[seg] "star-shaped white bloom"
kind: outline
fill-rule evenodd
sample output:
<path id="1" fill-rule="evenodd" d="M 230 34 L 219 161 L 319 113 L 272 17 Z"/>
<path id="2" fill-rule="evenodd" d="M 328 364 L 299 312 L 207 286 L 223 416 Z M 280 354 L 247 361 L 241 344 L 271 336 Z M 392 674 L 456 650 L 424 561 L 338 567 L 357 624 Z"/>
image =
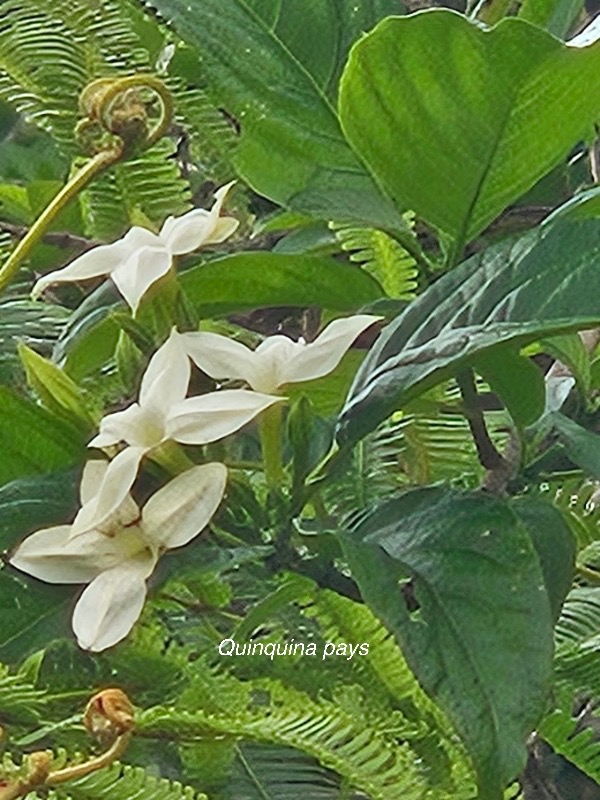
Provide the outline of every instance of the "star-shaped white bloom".
<path id="1" fill-rule="evenodd" d="M 194 467 L 173 479 L 149 499 L 141 511 L 130 495 L 126 494 L 118 508 L 104 526 L 73 537 L 71 526 L 65 525 L 44 529 L 32 534 L 21 543 L 10 558 L 10 564 L 22 571 L 48 583 L 89 584 L 79 599 L 73 613 L 72 625 L 80 647 L 97 652 L 116 644 L 128 634 L 141 613 L 146 597 L 146 583 L 163 552 L 187 544 L 204 529 L 219 506 L 225 490 L 227 471 L 224 465 L 216 462 Z M 108 466 L 104 461 L 91 461 L 85 466 L 81 487 L 81 499 L 84 504 L 92 500 L 94 491 L 102 481 Z"/>
<path id="2" fill-rule="evenodd" d="M 197 366 L 215 380 L 232 379 L 244 380 L 256 391 L 273 394 L 287 384 L 311 380 L 325 376 L 335 369 L 358 335 L 382 317 L 371 315 L 355 315 L 350 317 L 332 321 L 312 343 L 301 341 L 296 342 L 282 335 L 268 336 L 254 351 L 241 343 L 221 335 L 208 332 L 194 332 L 181 335 L 183 346 Z"/>
<path id="3" fill-rule="evenodd" d="M 185 399 L 190 378 L 191 366 L 189 358 L 183 347 L 183 335 L 173 331 L 167 341 L 153 356 L 142 379 L 138 402 L 132 404 L 122 411 L 107 415 L 101 420 L 99 434 L 89 443 L 90 447 L 104 448 L 124 442 L 128 445 L 111 462 L 96 493 L 84 503 L 73 525 L 72 534 L 76 535 L 104 524 L 122 502 L 134 483 L 142 457 L 169 440 L 187 444 L 203 445 L 219 440 L 237 431 L 270 405 L 279 402 L 280 398 L 245 390 L 231 390 L 215 392 Z"/>
<path id="4" fill-rule="evenodd" d="M 38 280 L 32 291 L 32 298 L 36 298 L 51 284 L 83 280 L 104 275 L 109 275 L 135 314 L 144 294 L 153 283 L 166 274 L 171 267 L 174 256 L 190 253 L 202 246 L 219 243 L 228 238 L 238 227 L 239 222 L 235 218 L 219 216 L 226 194 L 233 185 L 233 181 L 215 192 L 215 202 L 210 210 L 195 209 L 177 218 L 168 217 L 158 234 L 138 226 L 132 227 L 123 238 L 113 243 L 96 247 L 86 252 L 62 269 L 49 273 Z"/>

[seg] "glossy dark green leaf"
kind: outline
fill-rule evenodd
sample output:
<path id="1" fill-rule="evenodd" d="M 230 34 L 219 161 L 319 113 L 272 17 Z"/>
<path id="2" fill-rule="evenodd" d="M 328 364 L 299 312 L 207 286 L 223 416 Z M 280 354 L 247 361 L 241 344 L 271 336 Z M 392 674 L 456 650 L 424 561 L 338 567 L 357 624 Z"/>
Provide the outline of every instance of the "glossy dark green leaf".
<path id="1" fill-rule="evenodd" d="M 552 428 L 557 437 L 558 441 L 563 447 L 570 460 L 593 478 L 600 481 L 600 435 L 581 426 L 561 413 L 553 413 L 551 420 Z"/>
<path id="2" fill-rule="evenodd" d="M 396 636 L 409 663 L 423 687 L 445 709 L 468 748 L 479 776 L 480 800 L 501 798 L 501 789 L 520 772 L 526 760 L 525 740 L 544 712 L 550 685 L 553 641 L 551 608 L 537 554 L 523 525 L 506 503 L 489 495 L 460 493 L 441 488 L 423 488 L 403 494 L 374 510 L 353 531 L 341 535 L 343 550 L 365 601 Z"/>
<path id="3" fill-rule="evenodd" d="M 545 405 L 545 386 L 543 373 L 537 365 L 529 359 L 521 356 L 512 347 L 494 348 L 478 356 L 474 361 L 474 368 L 483 377 L 505 406 L 518 427 L 523 428 L 533 423 L 543 413 Z"/>
<path id="4" fill-rule="evenodd" d="M 0 628 L 0 659 L 5 663 L 14 663 L 44 647 L 54 638 L 71 636 L 69 607 L 74 594 L 74 587 L 66 587 L 46 584 L 29 577 L 7 567 L 2 567 L 0 571 L 0 606 L 2 613 Z"/>
<path id="5" fill-rule="evenodd" d="M 0 571 L 0 661 L 13 661 L 46 646 L 52 638 L 60 636 L 71 636 L 69 628 L 69 605 L 74 594 L 74 587 L 51 586 L 21 573 L 9 566 L 4 566 Z M 0 489 L 0 550 L 11 549 L 25 536 L 36 530 L 67 522 L 72 518 L 77 506 L 77 480 L 74 472 L 60 472 L 13 481 Z"/>
<path id="6" fill-rule="evenodd" d="M 384 197 L 343 138 L 334 106 L 339 74 L 351 44 L 386 14 L 402 12 L 399 0 L 306 0 L 282 3 L 278 0 L 152 0 L 152 4 L 171 22 L 182 38 L 197 48 L 201 58 L 192 80 L 208 79 L 221 105 L 238 120 L 243 134 L 235 158 L 240 173 L 256 191 L 290 208 L 329 219 L 355 220 L 383 227 L 405 227 L 389 200 Z"/>
<path id="7" fill-rule="evenodd" d="M 0 488 L 0 551 L 14 547 L 19 539 L 37 529 L 65 523 L 73 518 L 77 505 L 77 481 L 74 471 L 62 471 L 46 475 L 38 475 L 13 481 Z"/>
<path id="8" fill-rule="evenodd" d="M 560 512 L 549 503 L 534 497 L 517 498 L 510 506 L 529 534 L 538 555 L 553 616 L 555 622 L 559 618 L 563 603 L 571 587 L 574 575 L 577 544 L 574 535 Z"/>
<path id="9" fill-rule="evenodd" d="M 253 252 L 229 256 L 192 268 L 181 275 L 181 284 L 196 312 L 203 317 L 222 315 L 260 307 L 289 306 L 305 307 L 313 305 L 337 311 L 353 311 L 383 296 L 383 290 L 371 276 L 357 268 L 331 259 L 315 257 Z"/>
<path id="10" fill-rule="evenodd" d="M 384 331 L 361 366 L 343 411 L 341 422 L 341 438 L 356 440 L 372 429 L 397 408 L 465 365 L 472 365 L 476 356 L 504 342 L 512 342 L 514 348 L 541 338 L 598 325 L 600 321 L 600 307 L 594 290 L 600 266 L 597 244 L 600 236 L 600 220 L 586 220 L 538 228 L 517 239 L 504 241 L 471 258 L 433 284 L 404 310 Z"/>
<path id="11" fill-rule="evenodd" d="M 529 189 L 567 155 L 572 146 L 587 135 L 600 113 L 600 97 L 594 87 L 600 88 L 600 46 L 570 49 L 550 34 L 519 19 L 509 18 L 489 30 L 452 11 L 435 10 L 383 21 L 353 48 L 340 87 L 340 116 L 346 136 L 384 190 L 400 206 L 411 209 L 455 241 L 455 253 L 460 254 L 464 245 L 482 231 L 500 212 Z"/>

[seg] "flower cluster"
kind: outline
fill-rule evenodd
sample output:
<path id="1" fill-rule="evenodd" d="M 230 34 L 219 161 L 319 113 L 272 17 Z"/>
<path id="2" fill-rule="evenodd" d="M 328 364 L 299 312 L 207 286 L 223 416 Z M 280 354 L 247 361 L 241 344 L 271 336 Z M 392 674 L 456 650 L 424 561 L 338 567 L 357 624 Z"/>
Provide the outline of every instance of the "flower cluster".
<path id="1" fill-rule="evenodd" d="M 81 506 L 72 524 L 35 531 L 18 546 L 10 558 L 11 565 L 45 582 L 87 584 L 75 607 L 72 623 L 80 647 L 97 652 L 110 647 L 126 637 L 142 611 L 147 591 L 146 583 L 163 552 L 186 545 L 207 526 L 224 497 L 228 469 L 221 463 L 194 464 L 184 458 L 185 467 L 139 509 L 131 494 L 143 459 L 150 458 L 163 463 L 169 447 L 209 444 L 237 432 L 266 409 L 285 400 L 281 395 L 287 384 L 317 379 L 333 371 L 358 335 L 380 318 L 369 315 L 358 315 L 331 322 L 313 343 L 295 342 L 282 335 L 267 337 L 255 350 L 221 335 L 205 332 L 180 333 L 175 330 L 153 355 L 142 378 L 137 401 L 120 411 L 105 416 L 89 446 L 104 451 L 110 460 L 92 459 L 84 467 L 80 489 Z M 230 184 L 216 192 L 217 201 L 210 212 L 200 210 L 166 221 L 158 235 L 134 227 L 120 242 L 94 249 L 60 271 L 47 275 L 35 286 L 37 294 L 48 284 L 109 273 L 134 310 L 149 285 L 171 267 L 172 257 L 211 242 L 221 241 L 234 230 L 238 222 L 218 214 Z M 193 363 L 216 381 L 234 379 L 243 381 L 248 388 L 223 388 L 198 396 L 188 396 Z"/>
<path id="2" fill-rule="evenodd" d="M 110 276 L 131 309 L 135 313 L 143 296 L 150 286 L 170 270 L 175 256 L 187 254 L 207 245 L 221 243 L 234 233 L 240 223 L 232 217 L 220 217 L 220 211 L 229 190 L 233 185 L 232 181 L 215 192 L 215 202 L 210 211 L 195 209 L 178 218 L 168 217 L 158 234 L 138 226 L 133 226 L 123 238 L 110 244 L 96 247 L 86 252 L 62 269 L 49 273 L 38 280 L 33 289 L 32 298 L 36 298 L 51 284 L 88 280 L 95 277 Z"/>

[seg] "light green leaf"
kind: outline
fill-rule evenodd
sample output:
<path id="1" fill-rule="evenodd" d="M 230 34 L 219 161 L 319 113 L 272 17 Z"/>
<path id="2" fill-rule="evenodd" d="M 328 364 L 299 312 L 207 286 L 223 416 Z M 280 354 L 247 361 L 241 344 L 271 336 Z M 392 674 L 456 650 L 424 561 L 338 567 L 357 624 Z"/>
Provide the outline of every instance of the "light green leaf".
<path id="1" fill-rule="evenodd" d="M 399 3 L 395 0 L 306 0 L 283 3 L 279 0 L 152 0 L 152 4 L 171 22 L 184 40 L 199 49 L 198 76 L 207 77 L 220 103 L 241 122 L 242 138 L 235 159 L 240 174 L 256 191 L 285 206 L 315 216 L 358 221 L 378 227 L 405 227 L 389 200 L 382 195 L 344 140 L 333 104 L 341 69 L 351 43 L 388 13 L 399 12 Z"/>
<path id="2" fill-rule="evenodd" d="M 0 462 L 0 485 L 17 478 L 49 472 L 74 464 L 84 454 L 84 443 L 80 433 L 44 409 L 18 396 L 4 387 L 0 387 L 0 451 L 2 455 Z"/>
<path id="3" fill-rule="evenodd" d="M 340 536 L 345 554 L 365 601 L 396 636 L 409 663 L 424 689 L 436 699 L 448 714 L 469 750 L 478 774 L 481 800 L 501 798 L 501 789 L 522 770 L 526 759 L 525 740 L 544 712 L 552 669 L 552 616 L 539 561 L 526 530 L 505 502 L 483 494 L 458 493 L 441 488 L 425 488 L 406 493 L 378 507 L 351 532 Z"/>
<path id="4" fill-rule="evenodd" d="M 193 268 L 181 275 L 181 284 L 197 313 L 203 317 L 227 314 L 260 307 L 287 306 L 307 307 L 313 305 L 337 311 L 353 311 L 383 296 L 383 291 L 374 278 L 359 269 L 331 259 L 306 256 L 296 256 L 264 252 L 234 254 Z"/>
<path id="5" fill-rule="evenodd" d="M 599 83 L 600 47 L 568 48 L 546 32 L 517 19 L 507 19 L 489 31 L 469 21 L 463 16 L 446 10 L 435 10 L 385 21 L 353 48 L 340 87 L 340 117 L 346 136 L 385 192 L 401 207 L 410 209 L 454 240 L 454 256 L 459 257 L 464 245 L 484 229 L 495 217 L 555 166 L 578 140 L 586 137 L 600 114 Z"/>
<path id="6" fill-rule="evenodd" d="M 84 400 L 78 387 L 70 377 L 59 367 L 24 344 L 20 344 L 18 348 L 19 355 L 24 366 L 28 382 L 40 398 L 46 408 L 81 428 L 83 432 L 90 432 L 95 423 L 87 409 Z"/>
<path id="7" fill-rule="evenodd" d="M 433 284 L 386 328 L 361 366 L 343 412 L 341 437 L 355 440 L 373 428 L 394 410 L 465 365 L 473 364 L 476 355 L 509 340 L 516 346 L 557 334 L 597 326 L 600 322 L 600 311 L 596 292 L 589 289 L 596 284 L 598 271 L 597 243 L 600 236 L 600 220 L 586 220 L 538 228 L 517 239 L 504 241 L 468 260 Z"/>

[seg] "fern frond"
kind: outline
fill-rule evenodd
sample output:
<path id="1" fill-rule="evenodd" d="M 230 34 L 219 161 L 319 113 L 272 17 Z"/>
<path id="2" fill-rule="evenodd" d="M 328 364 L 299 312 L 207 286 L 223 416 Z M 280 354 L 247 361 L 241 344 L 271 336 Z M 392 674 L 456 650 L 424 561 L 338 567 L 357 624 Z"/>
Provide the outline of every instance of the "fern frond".
<path id="1" fill-rule="evenodd" d="M 178 782 L 150 775 L 142 768 L 115 763 L 108 768 L 91 774 L 84 778 L 63 784 L 58 788 L 48 791 L 43 789 L 27 794 L 28 800 L 43 798 L 47 800 L 136 800 L 140 798 L 147 800 L 207 800 L 206 795 L 198 793 L 191 786 L 184 786 Z"/>
<path id="2" fill-rule="evenodd" d="M 108 172 L 101 176 L 79 197 L 87 233 L 102 240 L 111 240 L 121 235 L 133 224 L 139 221 L 141 215 L 158 225 L 169 215 L 177 215 L 189 209 L 190 192 L 188 182 L 182 178 L 174 157 L 177 146 L 170 140 L 162 140 L 152 148 L 127 161 L 118 164 Z"/>
<path id="3" fill-rule="evenodd" d="M 556 625 L 555 633 L 556 643 L 559 648 L 564 645 L 576 645 L 580 647 L 587 647 L 600 646 L 600 588 L 589 587 L 583 588 L 576 587 L 569 592 L 562 609 L 560 617 Z"/>
<path id="4" fill-rule="evenodd" d="M 392 744 L 382 733 L 356 721 L 348 712 L 333 702 L 315 702 L 306 695 L 274 681 L 259 681 L 243 684 L 230 676 L 225 680 L 219 675 L 217 685 L 209 687 L 211 676 L 205 672 L 206 690 L 215 698 L 214 692 L 233 690 L 238 701 L 233 707 L 227 700 L 223 709 L 209 712 L 203 710 L 191 711 L 158 707 L 141 714 L 139 729 L 149 734 L 188 738 L 212 736 L 228 736 L 291 747 L 315 758 L 325 767 L 331 769 L 342 777 L 352 786 L 364 792 L 374 800 L 423 800 L 427 797 L 428 787 L 415 755 L 406 744 Z"/>
<path id="5" fill-rule="evenodd" d="M 0 96 L 32 122 L 51 133 L 66 149 L 71 149 L 74 141 L 74 130 L 78 116 L 77 98 L 85 85 L 91 80 L 127 66 L 133 68 L 131 53 L 140 53 L 140 44 L 124 18 L 117 0 L 96 3 L 91 0 L 56 0 L 44 5 L 32 0 L 4 0 L 0 23 Z"/>
<path id="6" fill-rule="evenodd" d="M 356 513 L 360 513 L 379 500 L 392 494 L 405 484 L 405 479 L 401 472 L 400 461 L 406 447 L 401 424 L 388 422 L 359 442 L 349 455 L 346 469 L 338 477 L 334 485 L 324 492 L 330 511 L 343 519 L 348 519 Z"/>
<path id="7" fill-rule="evenodd" d="M 482 476 L 483 469 L 479 461 L 475 445 L 466 419 L 458 414 L 445 413 L 435 416 L 431 415 L 415 414 L 406 416 L 400 425 L 405 443 L 401 459 L 402 468 L 412 484 L 426 484 L 440 480 L 457 479 L 471 477 L 474 481 Z"/>
<path id="8" fill-rule="evenodd" d="M 232 127 L 221 112 L 217 109 L 203 90 L 197 87 L 186 87 L 183 81 L 178 78 L 166 79 L 166 85 L 173 94 L 177 120 L 189 134 L 189 153 L 195 169 L 199 171 L 201 179 L 213 181 L 219 185 L 230 179 L 233 173 L 232 161 L 237 143 L 237 137 Z"/>
<path id="9" fill-rule="evenodd" d="M 544 483 L 540 485 L 539 492 L 561 511 L 570 526 L 578 541 L 579 547 L 583 548 L 595 541 L 600 539 L 600 508 L 592 499 L 597 490 L 597 483 L 591 480 L 576 477 L 563 480 Z"/>
<path id="10" fill-rule="evenodd" d="M 356 660 L 354 674 L 358 676 L 369 698 L 368 704 L 370 708 L 375 705 L 378 686 L 384 687 L 393 701 L 393 707 L 401 709 L 405 722 L 402 726 L 402 736 L 422 758 L 424 770 L 434 786 L 448 790 L 453 798 L 470 798 L 475 795 L 476 785 L 474 774 L 467 754 L 460 745 L 452 727 L 441 711 L 422 690 L 407 664 L 394 638 L 374 616 L 368 607 L 330 591 L 320 591 L 313 604 L 304 609 L 307 615 L 318 620 L 328 640 L 336 642 L 364 642 L 369 644 L 368 656 Z"/>
<path id="11" fill-rule="evenodd" d="M 418 271 L 415 260 L 399 243 L 386 233 L 376 229 L 341 226 L 334 223 L 330 224 L 343 251 L 349 253 L 350 260 L 358 264 L 377 279 L 389 297 L 401 299 L 413 299 L 418 283 Z"/>
<path id="12" fill-rule="evenodd" d="M 562 710 L 556 710 L 543 721 L 538 732 L 541 737 L 551 745 L 554 750 L 565 758 L 594 781 L 600 782 L 600 743 L 595 737 L 594 731 L 589 728 L 585 728 L 581 731 L 577 731 L 577 720 L 572 717 L 569 712 Z"/>
<path id="13" fill-rule="evenodd" d="M 42 707 L 45 701 L 45 692 L 36 688 L 26 676 L 19 672 L 12 674 L 6 666 L 0 665 L 0 720 L 4 723 L 34 723 L 39 720 Z"/>

